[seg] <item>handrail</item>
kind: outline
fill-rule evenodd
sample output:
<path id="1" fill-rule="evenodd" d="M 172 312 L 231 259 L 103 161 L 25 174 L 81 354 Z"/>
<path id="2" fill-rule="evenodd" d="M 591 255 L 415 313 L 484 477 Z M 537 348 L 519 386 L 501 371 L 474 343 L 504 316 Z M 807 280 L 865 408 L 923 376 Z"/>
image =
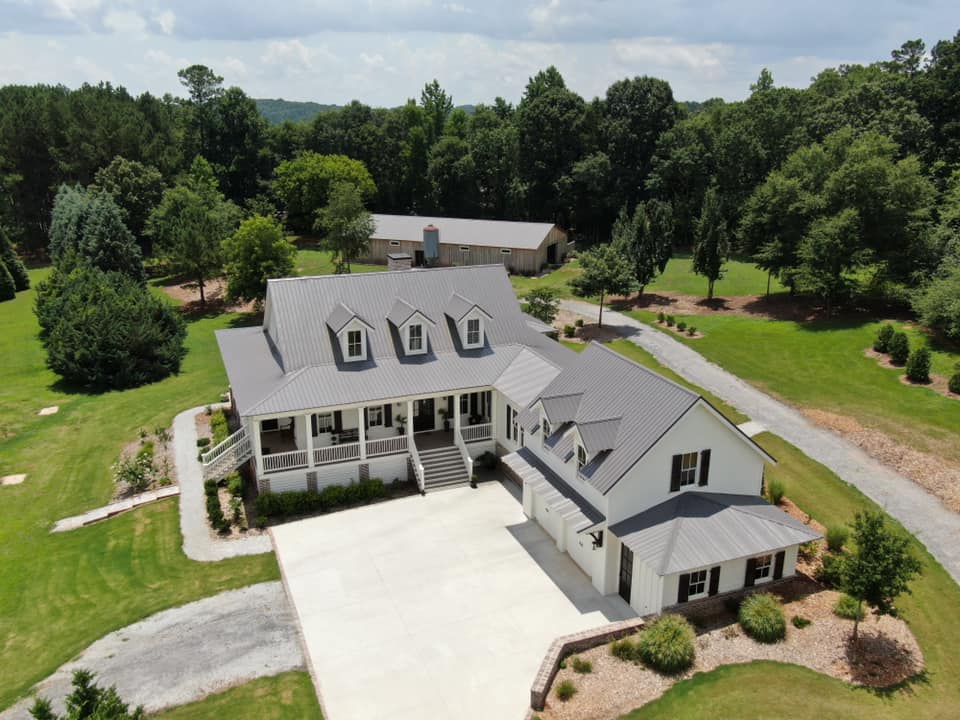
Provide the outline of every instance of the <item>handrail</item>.
<path id="1" fill-rule="evenodd" d="M 461 427 L 461 432 L 454 432 L 454 438 L 456 446 L 459 450 L 467 472 L 467 476 L 468 480 L 473 481 L 473 461 L 467 449 Z"/>
<path id="2" fill-rule="evenodd" d="M 288 452 L 267 454 L 262 456 L 264 472 L 266 473 L 305 468 L 308 466 L 308 458 L 306 450 L 296 450 Z"/>
<path id="3" fill-rule="evenodd" d="M 246 438 L 246 431 L 245 426 L 241 428 L 229 436 L 209 450 L 201 454 L 201 461 L 205 466 L 210 464 L 242 441 Z"/>
<path id="4" fill-rule="evenodd" d="M 413 436 L 409 436 L 407 447 L 416 478 L 418 488 L 421 494 L 425 494 L 425 472 Z"/>
<path id="5" fill-rule="evenodd" d="M 314 448 L 314 465 L 320 465 L 359 459 L 360 457 L 360 442 L 355 442 Z"/>
<path id="6" fill-rule="evenodd" d="M 406 451 L 408 444 L 406 434 L 366 441 L 366 451 L 367 457 L 401 453 Z"/>
<path id="7" fill-rule="evenodd" d="M 472 442 L 485 440 L 489 440 L 492 436 L 492 423 L 484 423 L 460 428 L 462 435 L 465 442 Z"/>

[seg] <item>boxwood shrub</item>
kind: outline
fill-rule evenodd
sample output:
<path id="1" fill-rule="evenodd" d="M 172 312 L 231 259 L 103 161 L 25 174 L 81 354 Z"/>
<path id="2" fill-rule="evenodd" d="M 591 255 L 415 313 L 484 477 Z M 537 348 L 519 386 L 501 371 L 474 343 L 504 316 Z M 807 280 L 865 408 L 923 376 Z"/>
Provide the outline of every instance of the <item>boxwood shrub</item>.
<path id="1" fill-rule="evenodd" d="M 909 356 L 906 366 L 906 375 L 909 380 L 916 383 L 930 383 L 931 356 L 929 349 L 924 346 L 916 349 Z"/>
<path id="2" fill-rule="evenodd" d="M 948 384 L 948 388 L 950 392 L 956 394 L 960 394 L 960 364 L 955 372 L 949 379 Z"/>
<path id="3" fill-rule="evenodd" d="M 283 517 L 330 511 L 345 506 L 367 503 L 386 496 L 386 489 L 382 480 L 377 477 L 344 485 L 332 485 L 325 487 L 320 491 L 301 491 L 274 493 L 266 492 L 259 495 L 254 502 L 257 515 L 267 517 L 276 516 Z"/>
<path id="4" fill-rule="evenodd" d="M 745 599 L 741 605 L 739 615 L 739 623 L 747 635 L 760 642 L 767 643 L 774 643 L 784 638 L 786 629 L 785 615 L 779 602 L 774 596 L 768 593 L 756 593 Z"/>
<path id="5" fill-rule="evenodd" d="M 889 352 L 892 339 L 895 333 L 895 329 L 893 325 L 889 323 L 882 326 L 878 331 L 877 335 L 873 343 L 873 348 L 876 352 L 883 353 Z"/>
<path id="6" fill-rule="evenodd" d="M 889 350 L 890 360 L 893 365 L 901 366 L 906 363 L 910 353 L 909 340 L 907 336 L 904 332 L 896 332 L 890 341 Z"/>
<path id="7" fill-rule="evenodd" d="M 662 616 L 649 625 L 640 633 L 636 649 L 638 658 L 650 668 L 666 674 L 674 674 L 684 671 L 692 665 L 695 657 L 695 633 L 689 622 L 683 616 L 667 614 Z"/>

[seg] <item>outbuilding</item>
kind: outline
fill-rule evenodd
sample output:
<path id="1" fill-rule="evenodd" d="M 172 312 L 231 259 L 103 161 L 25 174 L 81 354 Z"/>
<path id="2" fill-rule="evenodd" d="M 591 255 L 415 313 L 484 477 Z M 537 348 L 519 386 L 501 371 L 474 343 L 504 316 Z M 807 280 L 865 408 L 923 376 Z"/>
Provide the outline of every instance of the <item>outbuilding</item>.
<path id="1" fill-rule="evenodd" d="M 361 261 L 376 264 L 387 264 L 389 254 L 406 253 L 412 256 L 414 266 L 456 266 L 502 264 L 512 273 L 529 274 L 539 272 L 544 266 L 562 263 L 567 254 L 568 246 L 567 234 L 555 225 L 547 223 L 400 215 L 374 214 L 375 228 L 370 240 L 369 254 Z"/>

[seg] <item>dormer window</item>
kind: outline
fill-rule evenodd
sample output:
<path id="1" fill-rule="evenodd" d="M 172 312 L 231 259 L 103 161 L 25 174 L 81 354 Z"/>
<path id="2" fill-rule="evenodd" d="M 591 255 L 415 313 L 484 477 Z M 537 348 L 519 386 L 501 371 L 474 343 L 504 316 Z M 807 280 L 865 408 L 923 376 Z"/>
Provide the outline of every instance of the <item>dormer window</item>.
<path id="1" fill-rule="evenodd" d="M 466 345 L 470 347 L 475 347 L 481 344 L 481 322 L 479 318 L 469 318 L 467 322 Z"/>
<path id="2" fill-rule="evenodd" d="M 586 450 L 583 446 L 578 444 L 576 447 L 577 463 L 577 471 L 580 472 L 587 463 L 587 454 Z"/>
<path id="3" fill-rule="evenodd" d="M 542 421 L 542 444 L 546 444 L 547 441 L 551 434 L 551 426 L 549 421 L 545 417 Z"/>
<path id="4" fill-rule="evenodd" d="M 348 359 L 359 359 L 363 357 L 362 330 L 350 330 L 347 334 L 347 355 Z"/>
<path id="5" fill-rule="evenodd" d="M 408 329 L 408 351 L 412 353 L 420 353 L 423 349 L 423 326 L 420 324 L 411 324 Z"/>

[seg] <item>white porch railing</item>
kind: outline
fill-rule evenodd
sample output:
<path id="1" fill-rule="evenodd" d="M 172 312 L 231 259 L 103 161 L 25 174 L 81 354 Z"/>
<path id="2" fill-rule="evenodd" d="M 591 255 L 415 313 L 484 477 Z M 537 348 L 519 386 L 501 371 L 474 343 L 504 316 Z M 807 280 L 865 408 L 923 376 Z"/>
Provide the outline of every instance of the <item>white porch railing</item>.
<path id="1" fill-rule="evenodd" d="M 368 458 L 385 455 L 402 453 L 407 451 L 408 444 L 406 434 L 392 437 L 367 441 L 366 444 L 366 453 Z"/>
<path id="2" fill-rule="evenodd" d="M 356 442 L 317 448 L 314 449 L 314 464 L 318 465 L 355 460 L 360 458 L 360 443 Z"/>
<path id="3" fill-rule="evenodd" d="M 308 464 L 307 450 L 297 450 L 289 452 L 266 454 L 262 456 L 263 462 L 264 473 L 277 472 L 296 469 L 306 468 Z"/>
<path id="4" fill-rule="evenodd" d="M 461 433 L 454 432 L 454 438 L 456 446 L 460 450 L 461 457 L 467 472 L 467 477 L 472 483 L 473 479 L 473 461 L 466 446 L 465 440 L 463 436 L 463 428 L 461 428 Z"/>
<path id="5" fill-rule="evenodd" d="M 470 426 L 461 427 L 461 434 L 465 442 L 473 442 L 492 439 L 492 423 L 484 423 Z"/>
<path id="6" fill-rule="evenodd" d="M 252 456 L 253 452 L 252 444 L 243 427 L 210 450 L 201 455 L 201 465 L 204 479 L 218 480 L 231 472 Z"/>
<path id="7" fill-rule="evenodd" d="M 419 491 L 423 494 L 425 491 L 425 472 L 416 445 L 415 440 L 411 437 L 408 444 L 408 451 L 414 471 Z"/>

